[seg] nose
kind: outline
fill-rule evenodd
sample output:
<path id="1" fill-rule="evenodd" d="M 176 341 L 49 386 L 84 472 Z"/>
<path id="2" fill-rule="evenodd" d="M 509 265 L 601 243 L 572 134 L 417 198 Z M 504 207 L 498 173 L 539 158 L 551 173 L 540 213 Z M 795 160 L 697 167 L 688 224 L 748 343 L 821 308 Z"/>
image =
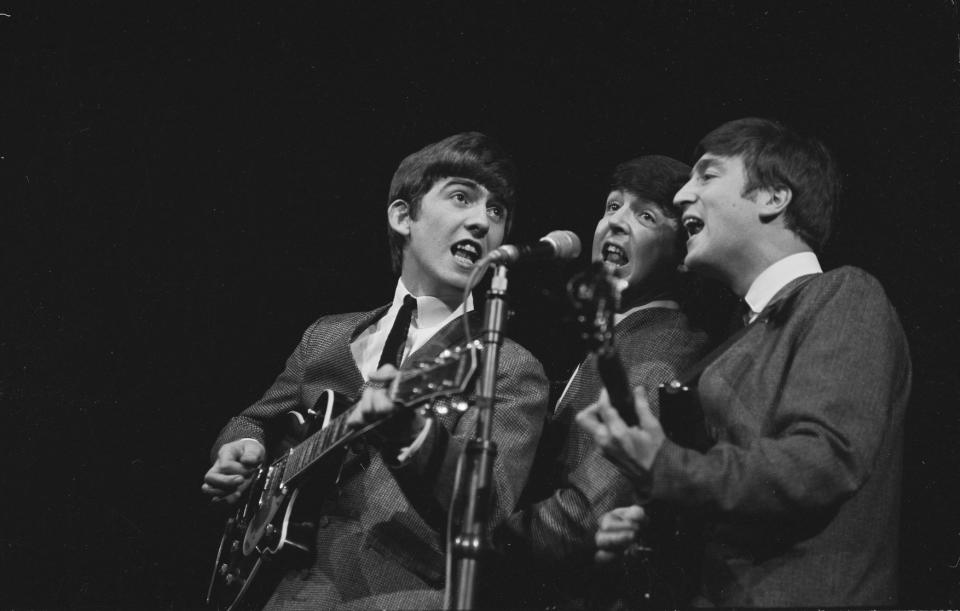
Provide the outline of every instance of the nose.
<path id="1" fill-rule="evenodd" d="M 627 215 L 631 214 L 629 206 L 623 206 L 607 217 L 609 226 L 612 233 L 627 233 L 629 230 L 629 225 L 627 222 Z"/>
<path id="2" fill-rule="evenodd" d="M 488 215 L 486 202 L 480 202 L 476 205 L 470 207 L 470 211 L 465 224 L 468 230 L 474 238 L 478 239 L 482 238 L 488 233 L 490 226 L 490 220 Z"/>
<path id="3" fill-rule="evenodd" d="M 673 201 L 674 204 L 682 209 L 696 201 L 697 195 L 693 183 L 692 177 L 675 195 Z"/>

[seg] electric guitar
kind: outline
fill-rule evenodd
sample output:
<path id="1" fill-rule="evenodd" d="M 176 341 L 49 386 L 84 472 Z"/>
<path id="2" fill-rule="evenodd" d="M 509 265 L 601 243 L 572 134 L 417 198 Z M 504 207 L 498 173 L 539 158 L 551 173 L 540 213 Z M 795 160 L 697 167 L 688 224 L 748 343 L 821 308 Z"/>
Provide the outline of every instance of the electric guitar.
<path id="1" fill-rule="evenodd" d="M 297 500 L 302 491 L 301 484 L 309 478 L 311 497 L 316 489 L 329 489 L 334 483 L 343 455 L 350 444 L 385 421 L 379 421 L 359 430 L 349 430 L 345 424 L 353 402 L 327 389 L 307 412 L 292 411 L 287 414 L 290 431 L 273 463 L 262 465 L 254 475 L 236 509 L 226 521 L 207 594 L 207 604 L 219 609 L 234 611 L 265 595 L 263 579 L 257 577 L 270 565 L 284 562 L 294 556 L 310 556 L 315 532 L 315 512 L 303 511 L 303 518 L 296 511 Z M 400 409 L 417 409 L 441 414 L 450 409 L 444 405 L 429 406 L 436 397 L 464 394 L 477 369 L 479 344 L 475 342 L 469 345 L 445 350 L 437 358 L 400 371 L 389 387 L 388 394 Z M 465 400 L 453 400 L 453 408 L 462 411 L 469 407 Z"/>

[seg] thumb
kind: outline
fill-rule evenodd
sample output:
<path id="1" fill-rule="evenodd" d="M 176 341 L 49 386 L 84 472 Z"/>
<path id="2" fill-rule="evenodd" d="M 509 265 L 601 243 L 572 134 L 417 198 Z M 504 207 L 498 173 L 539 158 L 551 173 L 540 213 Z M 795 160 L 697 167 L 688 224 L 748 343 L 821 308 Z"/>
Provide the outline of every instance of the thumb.
<path id="1" fill-rule="evenodd" d="M 634 390 L 634 403 L 640 426 L 643 429 L 660 428 L 659 422 L 653 414 L 650 408 L 648 394 L 646 390 L 643 386 L 637 386 Z"/>

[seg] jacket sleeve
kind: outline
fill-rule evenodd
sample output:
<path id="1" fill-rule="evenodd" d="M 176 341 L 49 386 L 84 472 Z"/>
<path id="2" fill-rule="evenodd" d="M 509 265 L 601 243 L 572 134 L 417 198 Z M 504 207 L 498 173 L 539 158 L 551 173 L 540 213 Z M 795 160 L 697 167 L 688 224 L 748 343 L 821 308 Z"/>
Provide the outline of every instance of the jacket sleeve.
<path id="1" fill-rule="evenodd" d="M 719 408 L 734 413 L 750 413 L 763 424 L 757 435 L 727 430 L 716 445 L 703 454 L 665 442 L 652 467 L 651 497 L 732 516 L 787 520 L 815 512 L 831 512 L 857 491 L 871 475 L 879 451 L 894 428 L 900 426 L 910 384 L 910 360 L 900 324 L 877 281 L 861 272 L 821 290 L 789 316 L 800 321 L 779 339 L 790 352 L 785 372 L 763 371 L 764 378 L 783 374 L 774 392 L 765 393 L 767 404 L 758 404 L 750 391 L 729 385 L 730 403 Z"/>
<path id="2" fill-rule="evenodd" d="M 323 319 L 319 319 L 311 325 L 304 333 L 298 346 L 288 358 L 284 369 L 261 398 L 238 415 L 230 419 L 220 432 L 211 452 L 212 461 L 216 459 L 217 452 L 223 444 L 242 438 L 253 438 L 266 446 L 266 431 L 269 420 L 298 407 L 300 399 L 300 387 L 303 380 L 310 345 Z"/>

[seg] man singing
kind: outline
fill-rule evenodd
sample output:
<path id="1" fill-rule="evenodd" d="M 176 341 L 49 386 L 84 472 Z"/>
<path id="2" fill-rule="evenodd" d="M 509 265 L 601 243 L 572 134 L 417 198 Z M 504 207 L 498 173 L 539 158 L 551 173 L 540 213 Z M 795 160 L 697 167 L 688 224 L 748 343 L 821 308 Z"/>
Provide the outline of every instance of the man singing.
<path id="1" fill-rule="evenodd" d="M 429 418 L 408 412 L 398 414 L 380 386 L 394 377 L 398 363 L 429 360 L 448 347 L 463 341 L 461 317 L 472 311 L 472 301 L 460 302 L 475 262 L 502 242 L 515 207 L 513 164 L 488 137 L 477 133 L 462 133 L 430 145 L 402 160 L 391 182 L 387 218 L 395 270 L 400 272 L 392 303 L 367 312 L 323 316 L 307 329 L 279 377 L 260 400 L 229 421 L 214 445 L 214 464 L 206 474 L 203 491 L 217 499 L 236 500 L 253 470 L 265 459 L 265 431 L 272 419 L 293 409 L 310 407 L 324 388 L 363 398 L 348 417 L 354 428 L 394 415 L 368 439 L 373 449 L 358 448 L 340 464 L 337 488 L 324 494 L 312 566 L 287 571 L 266 607 L 290 609 L 375 608 L 438 608 L 442 605 L 444 582 L 444 529 L 459 456 L 476 431 L 477 410 L 455 411 Z M 546 410 L 547 384 L 540 364 L 526 351 L 508 339 L 501 350 L 496 386 L 497 402 L 493 429 L 498 448 L 494 471 L 492 525 L 501 521 L 511 512 L 526 481 Z"/>
<path id="2" fill-rule="evenodd" d="M 638 385 L 654 388 L 675 376 L 704 352 L 707 335 L 691 326 L 678 304 L 680 276 L 678 269 L 684 257 L 684 236 L 673 197 L 689 176 L 689 166 L 668 157 L 653 154 L 628 161 L 615 167 L 593 239 L 592 258 L 612 270 L 615 277 L 627 282 L 615 320 L 614 343 L 631 387 Z M 523 578 L 534 591 L 524 594 L 532 600 L 507 602 L 544 606 L 559 604 L 584 604 L 592 608 L 612 601 L 605 590 L 611 580 L 589 573 L 594 548 L 594 535 L 599 517 L 619 505 L 636 502 L 631 482 L 603 457 L 590 436 L 572 424 L 577 412 L 597 399 L 602 388 L 595 355 L 589 357 L 578 367 L 555 409 L 540 448 L 542 469 L 536 469 L 532 477 L 533 498 L 508 520 L 500 532 L 501 545 L 518 561 L 527 563 Z M 531 572 L 530 562 L 539 572 Z"/>
<path id="3" fill-rule="evenodd" d="M 705 519 L 701 588 L 693 605 L 740 606 L 889 606 L 897 603 L 897 553 L 903 422 L 912 376 L 908 348 L 897 316 L 878 281 L 862 270 L 847 266 L 823 273 L 816 254 L 830 234 L 838 193 L 838 177 L 831 155 L 820 142 L 800 136 L 776 122 L 751 118 L 725 123 L 702 139 L 691 177 L 674 198 L 689 236 L 685 263 L 690 269 L 719 279 L 745 300 L 747 326 L 700 374 L 696 388 L 712 446 L 698 450 L 683 447 L 666 437 L 642 390 L 636 393 L 640 427 L 627 427 L 604 397 L 577 417 L 609 458 L 633 479 L 640 495 L 691 510 Z M 629 546 L 643 517 L 637 506 L 618 509 L 604 517 L 597 538 L 601 558 Z"/>

